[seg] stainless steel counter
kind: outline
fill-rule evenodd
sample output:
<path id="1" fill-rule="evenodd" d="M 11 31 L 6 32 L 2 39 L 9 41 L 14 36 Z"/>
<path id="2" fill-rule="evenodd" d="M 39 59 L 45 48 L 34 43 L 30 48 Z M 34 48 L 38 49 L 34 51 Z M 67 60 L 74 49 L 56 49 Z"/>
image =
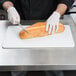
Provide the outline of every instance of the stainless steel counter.
<path id="1" fill-rule="evenodd" d="M 10 24 L 6 21 L 0 21 L 0 70 L 10 71 L 11 70 L 76 70 L 76 46 L 73 48 L 44 48 L 46 49 L 42 48 L 28 49 L 2 49 L 2 45 L 1 47 L 3 41 L 3 37 L 4 38 L 7 27 Z M 76 45 L 76 26 L 72 20 L 70 16 L 64 16 L 64 19 L 60 21 L 64 24 L 66 24 L 70 25 L 75 43 Z M 26 20 L 25 23 L 28 23 Z M 31 24 L 31 21 L 30 22 Z"/>

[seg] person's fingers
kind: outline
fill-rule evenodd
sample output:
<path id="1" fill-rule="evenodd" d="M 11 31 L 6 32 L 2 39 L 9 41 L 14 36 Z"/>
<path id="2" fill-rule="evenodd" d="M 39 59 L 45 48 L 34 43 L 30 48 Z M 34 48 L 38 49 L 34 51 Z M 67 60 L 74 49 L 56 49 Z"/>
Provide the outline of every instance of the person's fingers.
<path id="1" fill-rule="evenodd" d="M 8 19 L 11 23 L 11 16 L 8 12 Z"/>
<path id="2" fill-rule="evenodd" d="M 47 22 L 46 25 L 46 31 L 48 31 L 49 27 L 49 22 Z"/>
<path id="3" fill-rule="evenodd" d="M 20 16 L 16 17 L 16 19 L 15 23 L 18 24 L 20 23 L 20 17 L 18 17 Z"/>
<path id="4" fill-rule="evenodd" d="M 8 19 L 11 23 L 11 18 L 9 17 L 8 18 Z"/>
<path id="5" fill-rule="evenodd" d="M 57 26 L 53 25 L 52 31 L 52 35 L 55 31 L 56 27 Z"/>
<path id="6" fill-rule="evenodd" d="M 9 23 L 10 21 L 13 25 L 13 18 L 9 17 Z"/>
<path id="7" fill-rule="evenodd" d="M 14 24 L 18 24 L 20 23 L 16 20 L 15 19 Z"/>
<path id="8" fill-rule="evenodd" d="M 18 22 L 19 24 L 20 22 L 20 17 L 19 15 Z"/>
<path id="9" fill-rule="evenodd" d="M 53 27 L 54 26 L 50 25 L 48 33 L 51 34 L 52 34 L 52 29 Z"/>
<path id="10" fill-rule="evenodd" d="M 20 22 L 20 18 L 18 17 L 12 17 L 8 20 L 13 24 L 19 24 Z"/>
<path id="11" fill-rule="evenodd" d="M 17 11 L 14 7 L 12 7 L 7 10 L 8 14 L 8 20 L 13 24 L 19 24 L 20 22 L 20 17 Z"/>
<path id="12" fill-rule="evenodd" d="M 56 32 L 57 32 L 59 27 L 59 23 L 57 23 L 56 26 Z"/>
<path id="13" fill-rule="evenodd" d="M 12 24 L 16 24 L 17 21 L 15 20 L 17 20 L 16 17 L 12 17 L 12 21 L 11 19 Z"/>

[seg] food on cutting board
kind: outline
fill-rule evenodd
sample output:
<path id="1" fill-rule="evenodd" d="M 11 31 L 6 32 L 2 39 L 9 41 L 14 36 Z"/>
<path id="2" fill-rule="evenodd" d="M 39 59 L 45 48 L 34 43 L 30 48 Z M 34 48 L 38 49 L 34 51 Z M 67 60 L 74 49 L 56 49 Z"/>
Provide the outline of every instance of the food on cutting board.
<path id="1" fill-rule="evenodd" d="M 32 38 L 41 37 L 49 35 L 47 31 L 46 33 L 45 27 L 46 29 L 46 22 L 38 22 L 36 23 L 31 26 L 29 26 L 25 28 L 29 33 L 25 32 L 24 30 L 20 31 L 19 36 L 21 39 L 27 39 Z M 58 28 L 59 26 L 57 33 L 55 30 L 54 34 L 63 32 L 65 28 L 63 24 L 59 23 L 59 25 Z"/>

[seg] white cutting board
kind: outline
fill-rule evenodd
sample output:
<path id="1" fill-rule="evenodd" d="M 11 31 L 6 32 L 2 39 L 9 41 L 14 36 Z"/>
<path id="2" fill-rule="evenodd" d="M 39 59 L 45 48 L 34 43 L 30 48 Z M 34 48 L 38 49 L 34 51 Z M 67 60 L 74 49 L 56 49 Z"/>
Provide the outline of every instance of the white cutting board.
<path id="1" fill-rule="evenodd" d="M 43 37 L 37 38 L 28 39 L 22 40 L 19 38 L 19 33 L 21 30 L 22 29 L 18 26 L 9 26 L 6 33 L 5 40 L 3 42 L 2 47 L 5 48 L 29 48 L 44 47 L 74 47 L 74 42 L 73 37 L 71 31 L 71 29 L 69 25 L 65 25 L 65 31 L 62 33 L 51 35 Z"/>

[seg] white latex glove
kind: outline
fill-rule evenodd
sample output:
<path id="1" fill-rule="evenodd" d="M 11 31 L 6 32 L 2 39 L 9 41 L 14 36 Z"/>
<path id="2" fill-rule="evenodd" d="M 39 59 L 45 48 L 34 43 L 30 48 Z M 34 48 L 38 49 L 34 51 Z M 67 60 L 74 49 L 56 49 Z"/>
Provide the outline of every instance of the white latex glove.
<path id="1" fill-rule="evenodd" d="M 13 24 L 19 24 L 20 22 L 20 17 L 17 11 L 14 7 L 10 7 L 10 9 L 9 7 L 7 11 L 8 13 L 8 20 Z"/>
<path id="2" fill-rule="evenodd" d="M 55 33 L 53 32 L 58 30 L 58 26 L 60 18 L 60 14 L 57 12 L 53 12 L 53 14 L 47 19 L 46 24 L 46 32 L 47 30 L 49 34 Z"/>

